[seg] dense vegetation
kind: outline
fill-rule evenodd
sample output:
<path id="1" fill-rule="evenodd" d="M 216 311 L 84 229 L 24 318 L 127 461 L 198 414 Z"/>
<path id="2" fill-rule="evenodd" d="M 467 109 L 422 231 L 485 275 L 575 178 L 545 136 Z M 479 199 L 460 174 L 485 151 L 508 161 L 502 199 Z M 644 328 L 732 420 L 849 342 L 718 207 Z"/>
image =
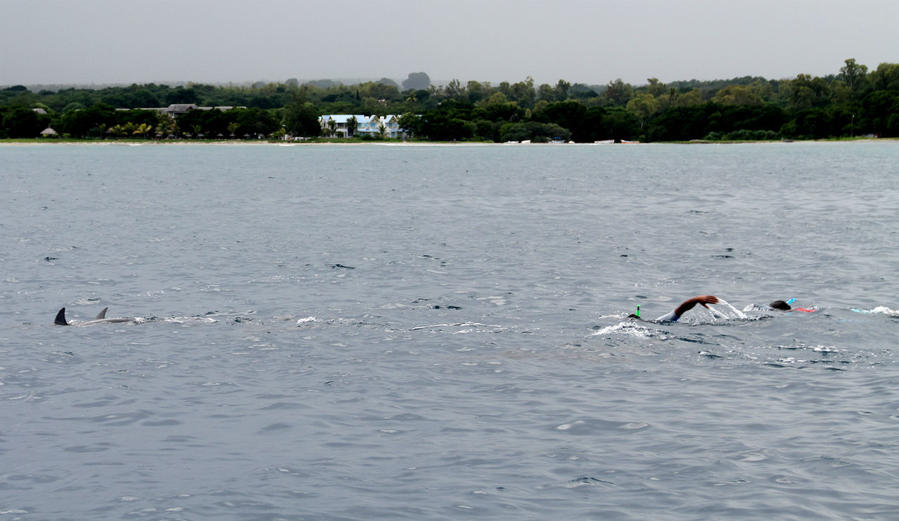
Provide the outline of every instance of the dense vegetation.
<path id="1" fill-rule="evenodd" d="M 276 138 L 284 135 L 317 136 L 322 132 L 316 119 L 323 114 L 399 114 L 401 126 L 416 138 L 432 140 L 539 141 L 558 139 L 585 142 L 615 139 L 651 141 L 794 139 L 813 139 L 869 135 L 899 137 L 899 64 L 882 63 L 873 71 L 849 58 L 837 74 L 817 78 L 802 73 L 793 79 L 775 80 L 753 77 L 713 81 L 682 81 L 666 85 L 651 77 L 646 85 L 634 86 L 617 80 L 598 87 L 559 80 L 555 85 L 535 85 L 532 79 L 496 85 L 472 80 L 464 84 L 455 79 L 443 87 L 433 86 L 425 73 L 413 73 L 401 86 L 388 79 L 345 86 L 328 80 L 301 84 L 297 81 L 247 86 L 190 84 L 183 86 L 148 84 L 93 89 L 72 87 L 34 92 L 21 85 L 0 90 L 0 138 L 33 138 L 49 125 L 61 135 L 76 138 Z M 174 119 L 158 111 L 143 109 L 187 103 L 223 109 L 191 111 Z"/>

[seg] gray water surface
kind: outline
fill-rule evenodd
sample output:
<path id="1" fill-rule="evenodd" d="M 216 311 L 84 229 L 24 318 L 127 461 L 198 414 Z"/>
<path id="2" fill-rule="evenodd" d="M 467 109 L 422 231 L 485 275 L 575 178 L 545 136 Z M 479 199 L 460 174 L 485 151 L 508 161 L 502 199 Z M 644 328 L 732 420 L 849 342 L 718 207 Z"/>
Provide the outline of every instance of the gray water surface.
<path id="1" fill-rule="evenodd" d="M 177 146 L 0 146 L 0 475 L 0 519 L 433 520 L 477 519 L 728 520 L 899 520 L 899 366 L 897 362 L 899 226 L 899 146 L 895 143 L 797 143 L 718 146 Z M 636 305 L 651 319 L 696 294 L 716 294 L 734 307 L 715 306 L 727 320 L 698 309 L 669 325 L 629 320 Z M 139 316 L 139 323 L 54 327 L 53 316 L 64 305 L 71 320 L 89 320 L 108 305 L 110 317 Z M 768 301 L 792 298 L 815 313 L 765 311 Z"/>

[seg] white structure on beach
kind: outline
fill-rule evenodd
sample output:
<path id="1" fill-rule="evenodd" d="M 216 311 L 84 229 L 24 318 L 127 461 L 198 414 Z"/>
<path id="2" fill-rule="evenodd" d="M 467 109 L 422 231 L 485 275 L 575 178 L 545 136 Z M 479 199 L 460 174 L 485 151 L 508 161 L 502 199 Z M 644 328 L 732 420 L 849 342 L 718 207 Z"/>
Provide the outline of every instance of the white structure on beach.
<path id="1" fill-rule="evenodd" d="M 369 116 L 363 115 L 339 114 L 323 115 L 319 119 L 323 135 L 329 135 L 333 133 L 335 137 L 369 136 L 374 137 L 397 138 L 406 136 L 398 122 L 399 116 L 395 115 L 378 116 L 374 115 Z M 350 130 L 350 121 L 354 117 L 356 122 L 356 127 L 354 132 Z"/>

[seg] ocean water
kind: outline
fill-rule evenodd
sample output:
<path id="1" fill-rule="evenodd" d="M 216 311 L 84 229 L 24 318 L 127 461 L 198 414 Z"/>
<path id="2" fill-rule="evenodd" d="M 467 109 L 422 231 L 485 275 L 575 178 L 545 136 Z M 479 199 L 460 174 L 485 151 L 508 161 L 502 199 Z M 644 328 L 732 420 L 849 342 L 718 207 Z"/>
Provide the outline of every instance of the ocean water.
<path id="1" fill-rule="evenodd" d="M 899 520 L 899 287 L 899 144 L 874 142 L 729 145 L 551 146 L 478 146 L 72 145 L 0 146 L 0 520 L 303 520 L 601 519 L 606 520 Z M 664 315 L 686 297 L 714 293 L 726 302 L 689 312 L 675 325 L 627 319 L 639 303 L 644 319 Z M 137 317 L 136 322 L 56 327 L 52 318 L 62 306 L 76 325 L 109 306 L 108 317 Z M 769 312 L 767 302 L 791 298 L 812 312 Z"/>

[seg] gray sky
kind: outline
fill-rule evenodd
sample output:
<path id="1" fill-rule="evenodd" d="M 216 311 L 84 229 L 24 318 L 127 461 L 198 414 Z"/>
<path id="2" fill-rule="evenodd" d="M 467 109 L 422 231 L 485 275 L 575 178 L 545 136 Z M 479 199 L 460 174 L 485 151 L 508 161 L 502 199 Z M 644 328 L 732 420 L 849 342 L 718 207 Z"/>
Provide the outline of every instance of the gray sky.
<path id="1" fill-rule="evenodd" d="M 262 0 L 257 2 L 228 0 L 0 0 L 0 85 L 50 83 L 236 82 L 331 78 L 405 78 L 409 72 L 424 71 L 434 80 L 519 81 L 531 75 L 538 84 L 563 80 L 601 85 L 617 78 L 640 85 L 653 76 L 661 80 L 716 79 L 750 75 L 779 79 L 802 73 L 821 75 L 837 72 L 847 57 L 874 68 L 881 62 L 899 62 L 899 0 L 570 0 L 563 2 L 520 0 L 336 0 L 316 1 Z"/>

